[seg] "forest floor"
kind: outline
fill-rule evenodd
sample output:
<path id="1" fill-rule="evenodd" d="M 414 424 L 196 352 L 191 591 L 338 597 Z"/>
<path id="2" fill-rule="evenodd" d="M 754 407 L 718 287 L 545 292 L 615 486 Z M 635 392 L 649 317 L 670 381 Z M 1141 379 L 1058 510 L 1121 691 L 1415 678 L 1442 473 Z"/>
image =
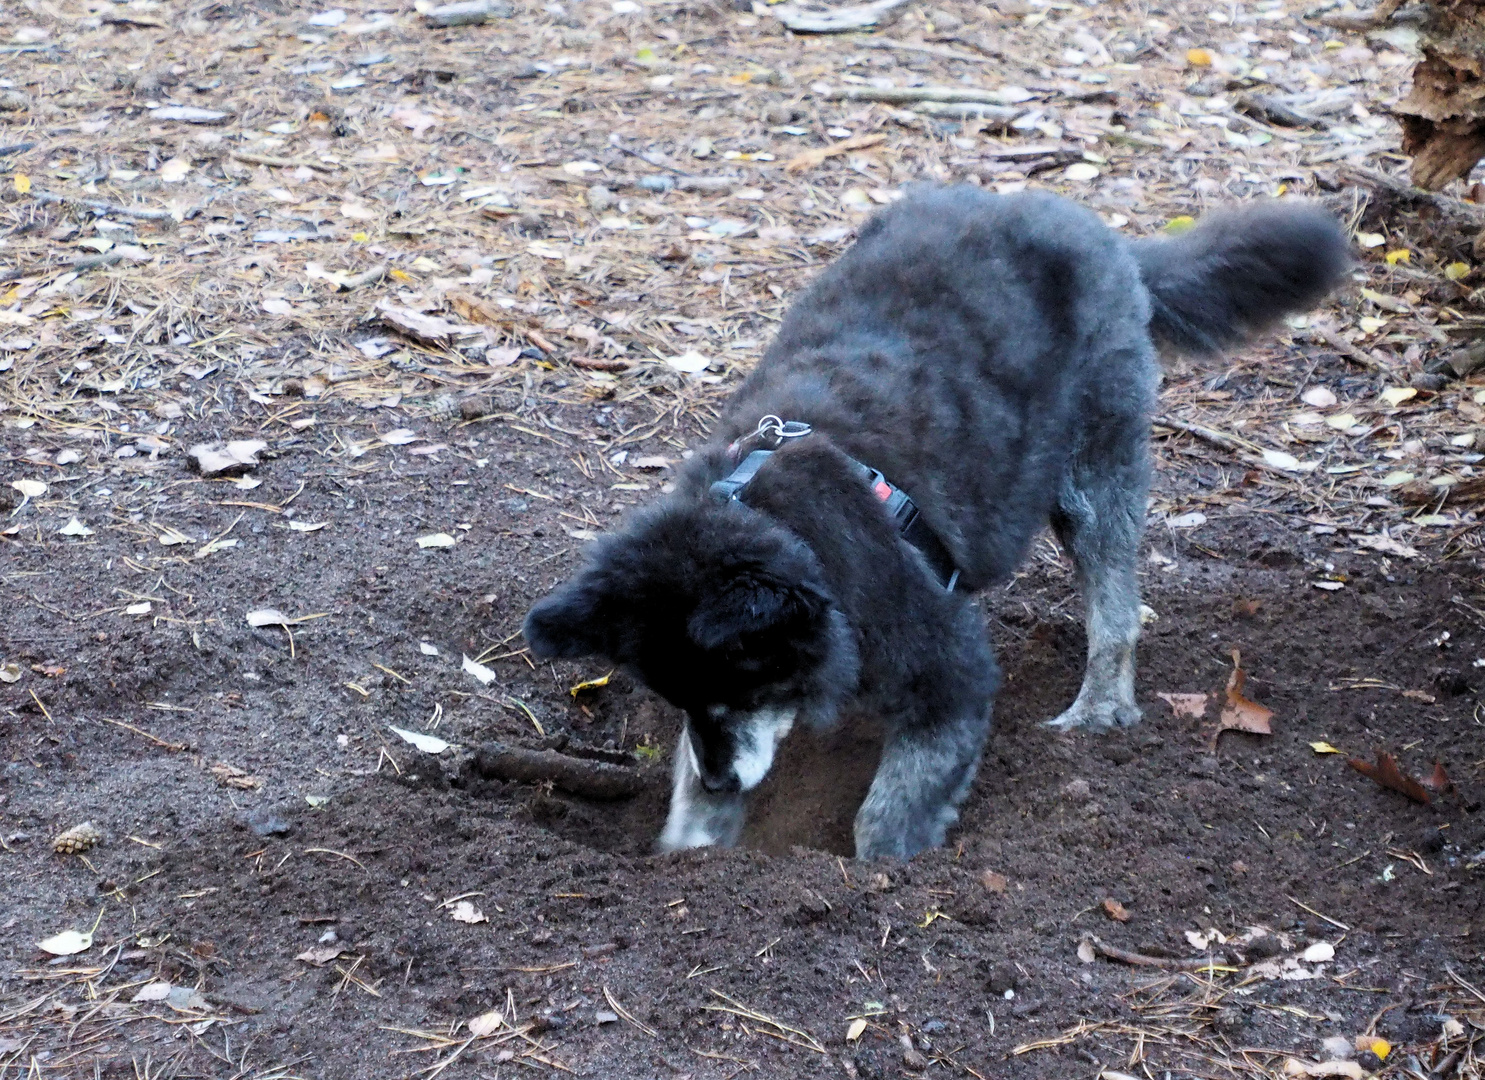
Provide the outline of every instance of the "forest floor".
<path id="1" fill-rule="evenodd" d="M 1471 373 L 1468 346 L 1483 324 L 1472 240 L 1485 218 L 1466 184 L 1433 198 L 1410 191 L 1389 116 L 1411 65 L 1409 24 L 1346 31 L 1347 8 L 1288 3 L 940 3 L 863 34 L 793 36 L 770 7 L 644 0 L 522 3 L 484 24 L 430 29 L 423 6 L 318 8 L 277 0 L 26 0 L 7 11 L 0 77 L 0 1077 L 510 1077 L 535 1071 L 621 1079 L 766 1077 L 1485 1077 L 1485 589 L 1481 577 L 1485 378 Z M 1062 191 L 1129 235 L 1146 235 L 1227 202 L 1288 193 L 1323 199 L 1357 236 L 1358 279 L 1324 309 L 1226 361 L 1170 367 L 1154 432 L 1159 474 L 1146 543 L 1138 727 L 1103 737 L 1063 737 L 1038 726 L 1075 696 L 1085 647 L 1072 571 L 1048 536 L 1013 581 L 981 598 L 1006 678 L 980 776 L 947 847 L 899 865 L 850 858 L 850 821 L 876 761 L 868 717 L 827 739 L 795 735 L 757 797 L 745 847 L 654 856 L 678 714 L 598 664 L 535 664 L 518 635 L 527 606 L 577 567 L 586 540 L 654 497 L 766 343 L 792 295 L 848 244 L 866 213 L 920 179 Z M 609 802 L 493 777 L 486 748 L 496 742 L 619 765 L 639 793 Z M 988 115 L 968 119 L 867 98 L 925 85 L 979 91 Z M 1271 734 L 1219 730 L 1222 714 L 1265 710 Z M 230 442 L 236 468 L 204 472 L 191 448 Z M 1347 759 L 1397 762 L 1384 787 Z"/>

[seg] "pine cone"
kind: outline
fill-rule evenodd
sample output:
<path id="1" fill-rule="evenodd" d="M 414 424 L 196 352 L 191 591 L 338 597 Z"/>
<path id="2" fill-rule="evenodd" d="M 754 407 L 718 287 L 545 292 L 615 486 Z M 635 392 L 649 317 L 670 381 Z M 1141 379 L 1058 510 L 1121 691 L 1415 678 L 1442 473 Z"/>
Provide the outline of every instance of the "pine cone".
<path id="1" fill-rule="evenodd" d="M 102 840 L 102 833 L 90 822 L 84 822 L 59 834 L 52 843 L 54 851 L 61 854 L 80 854 L 90 849 Z"/>

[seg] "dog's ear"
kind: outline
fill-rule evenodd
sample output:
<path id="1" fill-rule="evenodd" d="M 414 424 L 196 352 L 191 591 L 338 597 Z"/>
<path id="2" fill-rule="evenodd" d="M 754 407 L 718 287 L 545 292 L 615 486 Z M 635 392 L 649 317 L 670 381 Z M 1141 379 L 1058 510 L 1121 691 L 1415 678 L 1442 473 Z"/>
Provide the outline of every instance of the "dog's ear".
<path id="1" fill-rule="evenodd" d="M 615 638 L 612 620 L 604 610 L 602 589 L 586 574 L 565 585 L 532 607 L 523 624 L 523 633 L 533 652 L 543 659 L 573 658 L 597 654 L 611 654 Z"/>
<path id="2" fill-rule="evenodd" d="M 744 574 L 732 579 L 720 588 L 702 598 L 690 618 L 687 629 L 692 640 L 704 649 L 715 649 L 748 636 L 770 630 L 781 630 L 814 621 L 827 609 L 827 599 L 817 591 L 803 584 L 792 584 L 764 575 Z"/>

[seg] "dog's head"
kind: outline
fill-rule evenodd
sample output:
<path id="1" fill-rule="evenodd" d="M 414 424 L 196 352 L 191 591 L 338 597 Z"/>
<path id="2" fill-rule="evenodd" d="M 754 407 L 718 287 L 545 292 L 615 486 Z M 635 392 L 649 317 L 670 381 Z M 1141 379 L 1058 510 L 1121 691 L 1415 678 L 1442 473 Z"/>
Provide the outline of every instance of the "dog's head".
<path id="1" fill-rule="evenodd" d="M 689 716 L 694 750 L 703 783 L 711 790 L 747 790 L 767 772 L 775 745 L 801 709 L 818 723 L 855 684 L 856 654 L 847 625 L 822 584 L 816 556 L 797 537 L 758 513 L 738 504 L 662 505 L 599 543 L 581 573 L 532 608 L 523 632 L 535 655 L 550 658 L 601 655 L 625 667 Z"/>

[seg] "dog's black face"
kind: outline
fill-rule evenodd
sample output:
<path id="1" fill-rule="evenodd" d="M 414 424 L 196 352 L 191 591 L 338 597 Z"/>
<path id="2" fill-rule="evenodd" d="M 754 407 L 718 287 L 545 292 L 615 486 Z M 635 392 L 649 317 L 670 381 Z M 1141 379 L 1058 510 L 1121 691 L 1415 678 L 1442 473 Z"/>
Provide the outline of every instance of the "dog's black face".
<path id="1" fill-rule="evenodd" d="M 817 713 L 823 699 L 839 697 L 821 684 L 835 668 L 841 619 L 817 581 L 814 556 L 793 536 L 742 506 L 708 505 L 658 508 L 624 532 L 600 542 L 587 567 L 574 579 L 532 608 L 523 631 L 535 654 L 547 658 L 601 655 L 623 666 L 688 715 L 698 770 L 707 789 L 716 791 L 751 789 L 767 772 L 775 746 L 801 708 Z"/>

